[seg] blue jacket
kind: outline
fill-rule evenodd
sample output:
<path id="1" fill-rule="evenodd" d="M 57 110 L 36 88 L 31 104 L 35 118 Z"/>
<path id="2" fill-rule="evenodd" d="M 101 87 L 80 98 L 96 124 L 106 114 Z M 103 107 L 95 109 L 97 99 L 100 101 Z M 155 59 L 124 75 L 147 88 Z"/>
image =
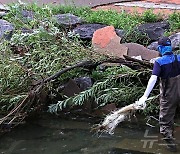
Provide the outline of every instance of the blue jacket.
<path id="1" fill-rule="evenodd" d="M 180 55 L 177 55 L 177 61 L 175 61 L 175 56 L 172 52 L 168 52 L 166 53 L 161 57 L 160 57 L 155 61 L 152 74 L 162 78 L 162 79 L 166 79 L 169 78 L 174 77 L 180 74 Z"/>

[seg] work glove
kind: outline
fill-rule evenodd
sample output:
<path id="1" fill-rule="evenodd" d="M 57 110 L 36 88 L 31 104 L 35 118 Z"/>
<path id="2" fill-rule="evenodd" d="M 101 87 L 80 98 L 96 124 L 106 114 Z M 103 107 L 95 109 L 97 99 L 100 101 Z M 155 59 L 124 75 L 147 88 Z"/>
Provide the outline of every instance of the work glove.
<path id="1" fill-rule="evenodd" d="M 142 96 L 139 100 L 135 102 L 135 107 L 136 109 L 140 109 L 144 110 L 146 106 L 146 102 L 144 102 L 148 99 L 147 98 L 146 96 Z"/>

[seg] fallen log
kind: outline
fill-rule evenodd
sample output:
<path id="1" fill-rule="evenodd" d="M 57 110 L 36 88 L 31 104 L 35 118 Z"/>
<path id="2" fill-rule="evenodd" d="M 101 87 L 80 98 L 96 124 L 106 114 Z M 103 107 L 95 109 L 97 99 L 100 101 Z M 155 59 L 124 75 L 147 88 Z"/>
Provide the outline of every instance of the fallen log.
<path id="1" fill-rule="evenodd" d="M 94 62 L 89 60 L 90 61 L 83 61 L 72 66 L 69 66 L 49 77 L 48 77 L 45 79 L 38 81 L 35 85 L 35 86 L 40 84 L 42 83 L 46 83 L 52 81 L 50 80 L 54 80 L 61 76 L 62 74 L 67 72 L 75 68 L 81 67 L 89 69 L 94 69 L 99 65 L 105 63 L 118 63 L 122 65 L 125 65 L 133 69 L 139 70 L 140 69 L 150 68 L 152 67 L 151 63 L 149 63 L 145 61 L 137 60 L 133 58 L 126 56 L 124 57 L 128 60 L 126 60 L 122 58 L 110 58 L 103 60 L 102 60 L 98 62 Z M 134 63 L 135 62 L 137 63 Z"/>
<path id="2" fill-rule="evenodd" d="M 152 69 L 153 68 L 153 64 L 148 61 L 144 60 L 141 60 L 130 57 L 126 55 L 124 55 L 125 59 L 128 61 L 136 62 L 137 63 L 141 65 L 142 67 Z"/>

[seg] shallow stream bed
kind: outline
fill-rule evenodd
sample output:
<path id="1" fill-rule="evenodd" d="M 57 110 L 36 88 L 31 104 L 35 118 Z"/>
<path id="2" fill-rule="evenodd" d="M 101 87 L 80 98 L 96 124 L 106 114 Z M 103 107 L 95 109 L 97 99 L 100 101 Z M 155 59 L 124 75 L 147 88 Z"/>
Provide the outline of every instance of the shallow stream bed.
<path id="1" fill-rule="evenodd" d="M 142 120 L 135 122 L 125 122 L 116 128 L 114 135 L 112 136 L 102 134 L 99 137 L 90 131 L 90 129 L 94 123 L 92 122 L 87 122 L 87 120 L 71 120 L 63 119 L 59 117 L 49 116 L 48 115 L 40 117 L 42 118 L 35 119 L 22 126 L 17 127 L 10 132 L 0 137 L 0 154 L 124 154 L 159 153 L 165 154 L 169 154 L 171 152 L 166 151 L 165 146 L 162 144 L 165 143 L 161 140 L 161 136 L 159 133 L 158 127 L 152 128 L 145 125 L 146 121 Z M 180 127 L 176 127 L 175 131 L 176 141 L 180 146 Z"/>

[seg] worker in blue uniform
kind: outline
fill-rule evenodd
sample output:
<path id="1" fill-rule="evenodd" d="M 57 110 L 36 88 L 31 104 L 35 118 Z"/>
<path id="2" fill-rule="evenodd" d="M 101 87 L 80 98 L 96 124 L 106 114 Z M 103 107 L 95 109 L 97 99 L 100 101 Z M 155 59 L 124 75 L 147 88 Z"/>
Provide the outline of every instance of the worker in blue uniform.
<path id="1" fill-rule="evenodd" d="M 137 101 L 137 105 L 143 110 L 146 106 L 146 101 L 156 82 L 158 77 L 160 78 L 160 112 L 159 116 L 160 132 L 164 137 L 165 142 L 166 141 L 167 148 L 171 151 L 175 152 L 177 150 L 173 134 L 174 118 L 178 104 L 180 107 L 180 55 L 177 55 L 173 54 L 172 50 L 171 41 L 168 37 L 163 37 L 159 39 L 158 44 L 158 50 L 160 53 L 161 57 L 158 57 L 155 61 L 153 69 L 152 74 L 148 82 L 148 84 L 143 96 Z"/>

